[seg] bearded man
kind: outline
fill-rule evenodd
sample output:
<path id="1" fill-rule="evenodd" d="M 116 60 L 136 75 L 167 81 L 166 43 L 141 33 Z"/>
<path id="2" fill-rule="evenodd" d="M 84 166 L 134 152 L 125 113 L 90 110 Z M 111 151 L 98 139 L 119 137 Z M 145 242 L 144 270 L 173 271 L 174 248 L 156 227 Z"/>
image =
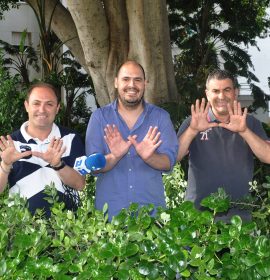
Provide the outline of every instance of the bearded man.
<path id="1" fill-rule="evenodd" d="M 121 65 L 115 78 L 115 87 L 118 93 L 117 98 L 113 103 L 98 109 L 93 113 L 89 122 L 86 135 L 86 154 L 102 153 L 106 155 L 106 166 L 98 174 L 96 186 L 96 208 L 101 210 L 106 202 L 108 205 L 108 211 L 109 219 L 116 215 L 124 208 L 128 208 L 131 203 L 137 203 L 141 206 L 151 204 L 155 206 L 152 214 L 154 215 L 158 206 L 165 207 L 164 187 L 162 181 L 162 172 L 167 172 L 171 170 L 175 163 L 178 150 L 178 143 L 176 135 L 168 113 L 164 110 L 154 105 L 148 103 L 144 101 L 144 94 L 146 83 L 145 72 L 142 66 L 135 61 L 128 61 Z"/>

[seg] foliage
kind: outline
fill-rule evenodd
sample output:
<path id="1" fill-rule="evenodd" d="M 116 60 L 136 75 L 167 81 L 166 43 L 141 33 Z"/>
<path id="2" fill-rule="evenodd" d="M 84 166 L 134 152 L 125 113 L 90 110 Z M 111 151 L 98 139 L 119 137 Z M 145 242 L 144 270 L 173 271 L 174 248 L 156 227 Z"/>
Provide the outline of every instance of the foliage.
<path id="1" fill-rule="evenodd" d="M 0 51 L 0 117 L 1 135 L 10 134 L 14 129 L 18 129 L 21 125 L 26 119 L 26 114 L 25 110 L 22 110 L 25 94 L 23 90 L 20 85 L 20 80 L 18 76 L 14 76 L 12 77 L 4 67 L 3 64 L 3 58 Z"/>
<path id="2" fill-rule="evenodd" d="M 17 196 L 8 197 L 6 193 L 0 196 L 0 273 L 1 279 L 133 279 L 174 279 L 181 277 L 187 279 L 269 279 L 270 275 L 269 265 L 270 253 L 270 247 L 269 235 L 261 233 L 255 222 L 243 224 L 239 216 L 232 217 L 231 224 L 225 224 L 220 221 L 215 224 L 213 213 L 226 210 L 228 206 L 227 196 L 222 191 L 207 198 L 202 203 L 211 210 L 201 212 L 196 210 L 191 202 L 184 202 L 171 209 L 165 210 L 160 208 L 158 216 L 154 218 L 148 214 L 152 206 L 140 208 L 136 204 L 132 204 L 129 209 L 124 210 L 109 223 L 104 215 L 107 209 L 105 204 L 103 211 L 94 210 L 92 198 L 88 199 L 88 193 L 92 197 L 95 180 L 89 179 L 87 188 L 90 192 L 86 191 L 82 197 L 82 204 L 76 214 L 72 212 L 63 210 L 63 204 L 55 201 L 56 190 L 51 186 L 45 191 L 51 196 L 52 208 L 52 215 L 50 219 L 44 219 L 39 212 L 33 218 L 25 207 L 25 201 Z"/>
<path id="3" fill-rule="evenodd" d="M 248 46 L 256 46 L 256 37 L 266 36 L 270 21 L 266 11 L 269 5 L 269 0 L 248 1 L 244 0 L 240 1 L 236 0 L 230 1 L 218 0 L 214 1 L 210 0 L 190 1 L 183 0 L 179 1 L 168 1 L 170 27 L 172 44 L 180 50 L 179 54 L 175 55 L 175 62 L 176 78 L 179 91 L 181 94 L 182 102 L 187 105 L 193 104 L 197 98 L 204 96 L 205 81 L 208 73 L 214 68 L 222 68 L 222 66 L 236 75 L 246 78 L 255 100 L 254 104 L 249 109 L 254 110 L 259 107 L 266 108 L 269 97 L 258 87 L 253 83 L 258 81 L 257 77 L 252 73 L 253 65 L 247 49 Z"/>
<path id="4" fill-rule="evenodd" d="M 266 175 L 266 182 L 260 184 L 256 181 L 253 181 L 251 185 L 251 190 L 253 194 L 252 204 L 253 208 L 253 213 L 252 211 L 253 219 L 255 220 L 259 227 L 260 231 L 264 233 L 269 235 L 270 234 L 270 230 L 269 226 L 270 222 L 270 177 Z"/>
<path id="5" fill-rule="evenodd" d="M 45 11 L 46 6 L 45 4 L 45 0 L 36 0 L 37 9 L 35 9 L 29 1 L 28 4 L 32 9 L 35 14 L 39 26 L 40 36 L 40 49 L 41 57 L 42 61 L 44 78 L 50 75 L 51 72 L 57 73 L 59 69 L 60 65 L 59 63 L 64 43 L 60 41 L 53 31 L 51 26 L 52 24 L 52 20 L 54 13 L 56 7 L 59 1 L 56 1 L 50 17 L 46 20 Z"/>
<path id="6" fill-rule="evenodd" d="M 24 30 L 22 34 L 19 46 L 15 46 L 8 43 L 4 41 L 0 40 L 0 44 L 2 45 L 3 50 L 8 57 L 7 57 L 3 60 L 3 64 L 9 68 L 15 70 L 20 76 L 22 80 L 23 85 L 28 86 L 30 85 L 29 72 L 30 65 L 35 71 L 39 72 L 40 68 L 39 67 L 38 61 L 38 57 L 34 48 L 30 46 L 26 46 L 25 43 L 26 36 L 27 34 L 27 30 Z"/>
<path id="7" fill-rule="evenodd" d="M 180 204 L 184 201 L 185 193 L 187 185 L 187 181 L 185 180 L 185 176 L 184 172 L 179 163 L 177 163 L 174 167 L 172 171 L 172 173 L 166 174 L 163 175 L 163 183 L 165 188 L 165 192 L 166 206 L 169 208 L 174 208 L 180 206 Z"/>
<path id="8" fill-rule="evenodd" d="M 11 8 L 17 8 L 18 6 L 17 0 L 0 0 L 0 20 L 4 19 L 3 18 L 3 15 L 5 11 L 7 11 Z"/>

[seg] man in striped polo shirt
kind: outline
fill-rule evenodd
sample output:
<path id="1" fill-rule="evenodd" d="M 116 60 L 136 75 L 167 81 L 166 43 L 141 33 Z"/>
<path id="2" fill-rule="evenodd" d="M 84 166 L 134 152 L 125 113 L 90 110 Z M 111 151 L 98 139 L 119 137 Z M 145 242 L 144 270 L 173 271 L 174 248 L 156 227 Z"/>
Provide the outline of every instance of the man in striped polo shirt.
<path id="1" fill-rule="evenodd" d="M 45 198 L 46 194 L 43 192 L 46 185 L 54 184 L 55 188 L 57 189 L 59 200 L 64 202 L 67 209 L 76 209 L 78 201 L 78 190 L 82 190 L 85 185 L 85 178 L 72 168 L 76 158 L 85 155 L 84 146 L 79 135 L 66 128 L 56 125 L 54 121 L 60 107 L 60 97 L 57 91 L 52 85 L 45 83 L 39 83 L 33 85 L 29 90 L 24 104 L 29 120 L 23 123 L 20 129 L 5 137 L 0 137 L 1 160 L 0 165 L 0 193 L 4 190 L 8 182 L 9 185 L 9 193 L 19 193 L 21 197 L 27 198 L 29 210 L 33 215 L 38 208 L 43 209 L 46 216 L 50 216 L 50 205 Z"/>

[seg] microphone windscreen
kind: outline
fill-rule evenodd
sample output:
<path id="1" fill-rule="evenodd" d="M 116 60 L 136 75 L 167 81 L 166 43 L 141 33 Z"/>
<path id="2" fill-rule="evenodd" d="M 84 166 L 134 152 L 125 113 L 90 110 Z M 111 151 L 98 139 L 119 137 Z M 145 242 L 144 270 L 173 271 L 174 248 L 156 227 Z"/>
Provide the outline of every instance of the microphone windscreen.
<path id="1" fill-rule="evenodd" d="M 94 153 L 96 154 L 91 154 L 85 161 L 85 166 L 89 169 L 93 171 L 98 170 L 99 170 L 105 167 L 106 163 L 106 159 L 104 155 L 100 153 Z"/>

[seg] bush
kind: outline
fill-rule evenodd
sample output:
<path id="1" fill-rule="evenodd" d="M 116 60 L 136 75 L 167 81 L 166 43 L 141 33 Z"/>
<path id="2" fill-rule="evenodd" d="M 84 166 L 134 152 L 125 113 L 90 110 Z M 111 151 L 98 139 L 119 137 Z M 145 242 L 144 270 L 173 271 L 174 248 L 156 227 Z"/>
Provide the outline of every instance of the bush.
<path id="1" fill-rule="evenodd" d="M 269 279 L 270 275 L 269 263 L 270 259 L 270 251 L 269 236 L 261 234 L 255 222 L 243 224 L 239 216 L 232 217 L 231 224 L 225 224 L 221 222 L 214 223 L 214 213 L 224 209 L 229 205 L 227 196 L 220 190 L 221 195 L 212 195 L 203 202 L 211 211 L 198 212 L 191 202 L 183 202 L 176 207 L 168 210 L 160 209 L 156 218 L 149 216 L 152 206 L 140 208 L 136 204 L 132 204 L 129 209 L 124 210 L 109 223 L 103 213 L 107 210 L 105 204 L 103 212 L 94 209 L 93 200 L 84 195 L 82 199 L 82 204 L 76 213 L 63 210 L 63 204 L 56 202 L 54 187 L 48 187 L 46 192 L 51 195 L 52 207 L 52 216 L 48 220 L 43 218 L 40 212 L 32 217 L 25 206 L 25 201 L 17 196 L 10 198 L 5 194 L 0 196 L 0 232 L 0 279 L 7 279 L 136 279 L 173 279 L 180 276 L 184 279 Z M 88 189 L 91 196 L 94 180 L 89 180 Z"/>

